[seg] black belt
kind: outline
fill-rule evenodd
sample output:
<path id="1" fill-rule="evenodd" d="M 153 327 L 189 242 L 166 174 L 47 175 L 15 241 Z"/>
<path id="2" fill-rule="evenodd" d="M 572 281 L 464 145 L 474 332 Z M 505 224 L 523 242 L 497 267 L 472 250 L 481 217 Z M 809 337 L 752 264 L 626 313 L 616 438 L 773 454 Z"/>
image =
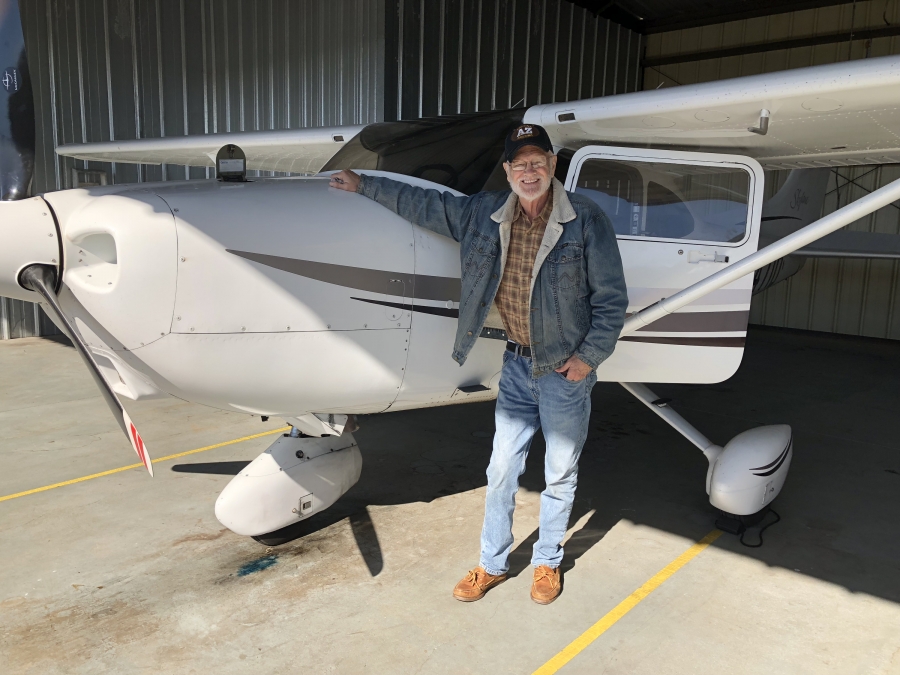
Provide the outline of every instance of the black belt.
<path id="1" fill-rule="evenodd" d="M 528 346 L 523 346 L 508 340 L 506 348 L 508 352 L 509 351 L 514 352 L 516 355 L 521 356 L 528 358 L 532 358 L 532 349 Z"/>

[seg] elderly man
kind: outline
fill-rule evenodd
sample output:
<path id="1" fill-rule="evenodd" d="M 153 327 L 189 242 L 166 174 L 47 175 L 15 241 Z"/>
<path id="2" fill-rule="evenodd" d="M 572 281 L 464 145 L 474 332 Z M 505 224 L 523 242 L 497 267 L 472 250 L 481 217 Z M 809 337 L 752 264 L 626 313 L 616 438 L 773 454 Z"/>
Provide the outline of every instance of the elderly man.
<path id="1" fill-rule="evenodd" d="M 457 584 L 452 594 L 460 601 L 475 601 L 507 578 L 508 559 L 514 540 L 511 529 L 518 483 L 534 433 L 541 427 L 546 441 L 545 472 L 546 487 L 541 496 L 539 539 L 533 549 L 534 577 L 530 595 L 536 603 L 549 604 L 561 593 L 559 566 L 563 557 L 562 544 L 574 500 L 579 456 L 587 435 L 595 370 L 613 351 L 624 320 L 627 298 L 621 262 L 613 228 L 604 213 L 589 199 L 567 192 L 553 176 L 557 161 L 547 132 L 538 125 L 520 125 L 506 138 L 504 166 L 512 192 L 482 192 L 465 198 L 417 187 L 382 177 L 361 176 L 346 170 L 332 176 L 330 186 L 368 196 L 411 222 L 460 242 L 462 299 L 453 358 L 462 365 L 495 307 L 509 338 L 504 358 L 495 415 L 496 430 L 489 467 L 480 563 Z"/>

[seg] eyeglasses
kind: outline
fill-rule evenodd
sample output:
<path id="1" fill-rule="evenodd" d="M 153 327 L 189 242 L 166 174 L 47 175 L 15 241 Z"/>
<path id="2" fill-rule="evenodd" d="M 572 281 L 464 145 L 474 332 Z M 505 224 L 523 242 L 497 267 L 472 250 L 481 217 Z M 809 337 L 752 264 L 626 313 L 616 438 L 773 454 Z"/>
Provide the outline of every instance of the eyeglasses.
<path id="1" fill-rule="evenodd" d="M 524 172 L 529 164 L 534 171 L 539 171 L 547 168 L 548 164 L 545 160 L 538 160 L 534 161 L 520 161 L 512 162 L 510 165 L 511 170 L 515 172 Z"/>

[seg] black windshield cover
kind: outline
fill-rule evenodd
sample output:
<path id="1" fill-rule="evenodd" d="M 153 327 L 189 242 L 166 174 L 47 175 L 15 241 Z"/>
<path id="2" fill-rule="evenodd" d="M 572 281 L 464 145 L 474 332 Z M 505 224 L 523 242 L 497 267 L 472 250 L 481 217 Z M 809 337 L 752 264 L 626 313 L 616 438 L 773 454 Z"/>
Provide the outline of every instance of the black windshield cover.
<path id="1" fill-rule="evenodd" d="M 470 195 L 485 189 L 507 189 L 508 185 L 501 167 L 505 138 L 522 120 L 524 109 L 470 114 L 417 120 L 370 124 L 350 141 L 323 167 L 322 171 L 342 169 L 370 169 L 388 171 L 425 179 Z"/>
<path id="2" fill-rule="evenodd" d="M 35 144 L 35 123 L 32 90 L 28 69 L 18 4 L 15 0 L 4 2 L 0 0 L 0 200 L 20 199 L 27 196 L 34 166 Z"/>

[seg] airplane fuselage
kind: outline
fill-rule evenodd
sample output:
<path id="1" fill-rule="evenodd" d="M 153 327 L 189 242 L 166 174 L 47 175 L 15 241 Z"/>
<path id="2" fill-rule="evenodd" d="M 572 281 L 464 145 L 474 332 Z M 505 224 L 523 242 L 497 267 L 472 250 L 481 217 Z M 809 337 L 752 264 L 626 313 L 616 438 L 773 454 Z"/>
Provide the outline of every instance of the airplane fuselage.
<path id="1" fill-rule="evenodd" d="M 63 279 L 59 300 L 87 342 L 116 394 L 133 399 L 170 395 L 220 409 L 289 418 L 308 413 L 369 413 L 492 399 L 496 395 L 505 336 L 501 330 L 486 330 L 461 368 L 451 357 L 459 304 L 459 249 L 456 242 L 414 225 L 364 197 L 330 189 L 325 178 L 260 179 L 244 182 L 191 181 L 68 190 L 44 195 L 58 220 L 62 243 Z M 597 374 L 602 381 L 715 382 L 729 378 L 741 361 L 752 280 L 745 279 L 622 342 Z M 629 289 L 630 311 L 636 311 L 716 270 L 713 266 L 688 260 L 703 247 L 695 242 L 652 242 L 625 236 L 619 242 Z M 753 253 L 756 241 L 747 239 L 731 256 Z M 395 174 L 393 178 L 447 191 L 446 187 Z"/>

